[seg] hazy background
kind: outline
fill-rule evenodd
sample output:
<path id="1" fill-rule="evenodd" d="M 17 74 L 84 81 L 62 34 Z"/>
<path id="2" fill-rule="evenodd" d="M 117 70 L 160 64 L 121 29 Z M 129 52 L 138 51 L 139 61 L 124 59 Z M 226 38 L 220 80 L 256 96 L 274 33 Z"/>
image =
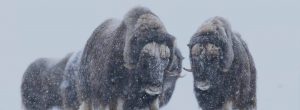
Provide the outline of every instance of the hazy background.
<path id="1" fill-rule="evenodd" d="M 258 99 L 258 110 L 300 110 L 300 41 L 300 16 L 299 12 L 300 10 L 299 1 L 284 0 L 280 1 L 268 0 L 263 1 L 259 0 L 246 1 L 238 0 L 233 1 L 229 0 L 219 1 L 214 0 L 208 1 L 194 0 L 108 0 L 104 2 L 99 0 L 90 1 L 68 0 L 21 0 L 17 1 L 13 0 L 7 1 L 0 0 L 0 105 L 0 110 L 17 110 L 21 109 L 21 105 L 20 86 L 23 73 L 29 64 L 36 59 L 40 57 L 52 57 L 59 58 L 64 57 L 67 53 L 81 49 L 95 28 L 106 19 L 111 18 L 115 18 L 122 19 L 125 13 L 134 6 L 138 5 L 145 6 L 149 8 L 160 17 L 169 32 L 177 37 L 178 45 L 186 59 L 184 61 L 184 67 L 189 68 L 188 49 L 186 45 L 191 37 L 199 26 L 207 19 L 214 16 L 222 16 L 228 19 L 231 23 L 233 29 L 241 33 L 243 38 L 248 44 L 251 52 L 254 58 L 258 73 L 258 87 L 257 91 Z M 178 80 L 176 89 L 170 102 L 163 110 L 197 110 L 198 106 L 195 99 L 192 86 L 192 74 L 182 72 L 187 76 Z"/>

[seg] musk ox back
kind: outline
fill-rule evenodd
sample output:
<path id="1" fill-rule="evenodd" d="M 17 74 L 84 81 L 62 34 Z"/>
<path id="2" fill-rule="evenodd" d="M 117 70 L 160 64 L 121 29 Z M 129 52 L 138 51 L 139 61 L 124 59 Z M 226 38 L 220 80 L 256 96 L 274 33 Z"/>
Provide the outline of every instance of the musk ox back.
<path id="1" fill-rule="evenodd" d="M 67 55 L 66 57 L 60 60 L 56 60 L 47 58 L 41 58 L 37 60 L 30 64 L 30 65 L 25 72 L 23 76 L 23 78 L 21 86 L 21 91 L 22 101 L 24 108 L 24 109 L 31 110 L 45 110 L 56 106 L 61 108 L 62 100 L 60 93 L 60 84 L 62 80 L 65 66 L 70 56 L 71 55 Z"/>
<path id="2" fill-rule="evenodd" d="M 81 64 L 79 75 L 80 82 L 79 90 L 84 103 L 86 103 L 86 108 L 104 109 L 108 107 L 113 110 L 121 108 L 125 110 L 131 110 L 145 108 L 149 107 L 152 110 L 158 109 L 159 105 L 159 96 L 163 91 L 163 82 L 165 74 L 165 71 L 170 70 L 171 65 L 173 62 L 174 50 L 174 41 L 175 39 L 172 35 L 168 34 L 160 19 L 148 9 L 141 7 L 136 7 L 129 11 L 126 15 L 123 21 L 121 21 L 110 19 L 101 24 L 93 33 L 87 42 L 82 55 Z"/>
<path id="3" fill-rule="evenodd" d="M 220 17 L 215 17 L 205 22 L 194 35 L 191 39 L 189 45 L 190 50 L 191 72 L 193 72 L 194 80 L 194 88 L 196 97 L 198 101 L 199 106 L 204 110 L 227 109 L 233 108 L 251 110 L 256 108 L 256 71 L 252 57 L 245 42 L 241 38 L 239 34 L 232 31 L 230 25 L 224 18 Z"/>

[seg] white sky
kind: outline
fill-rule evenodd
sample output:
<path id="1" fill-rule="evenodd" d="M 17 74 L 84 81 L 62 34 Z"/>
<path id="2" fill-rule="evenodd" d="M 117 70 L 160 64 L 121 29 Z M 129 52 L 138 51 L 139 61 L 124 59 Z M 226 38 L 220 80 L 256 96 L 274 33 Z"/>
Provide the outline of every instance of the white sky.
<path id="1" fill-rule="evenodd" d="M 177 37 L 177 42 L 185 58 L 184 62 L 184 66 L 189 68 L 188 49 L 186 45 L 191 37 L 202 22 L 211 17 L 216 16 L 222 16 L 228 19 L 231 23 L 233 30 L 240 32 L 243 38 L 248 44 L 254 58 L 258 72 L 258 110 L 300 110 L 300 104 L 300 35 L 299 31 L 300 19 L 300 2 L 296 0 L 283 0 L 279 1 L 267 0 L 263 1 L 259 0 L 246 1 L 236 0 L 217 1 L 213 0 L 209 1 L 197 0 L 165 0 L 107 0 L 103 2 L 100 0 L 87 1 L 65 0 L 17 0 L 6 1 L 0 0 L 0 96 L 0 110 L 17 110 L 21 109 L 21 105 L 20 86 L 23 73 L 29 64 L 38 57 L 53 57 L 57 58 L 64 57 L 67 53 L 81 49 L 95 28 L 106 19 L 111 18 L 115 18 L 122 19 L 125 13 L 134 6 L 138 5 L 145 6 L 149 8 L 160 17 L 169 32 Z M 187 76 L 179 80 L 171 101 L 163 110 L 197 110 L 198 106 L 195 99 L 192 86 L 192 75 L 184 72 Z"/>

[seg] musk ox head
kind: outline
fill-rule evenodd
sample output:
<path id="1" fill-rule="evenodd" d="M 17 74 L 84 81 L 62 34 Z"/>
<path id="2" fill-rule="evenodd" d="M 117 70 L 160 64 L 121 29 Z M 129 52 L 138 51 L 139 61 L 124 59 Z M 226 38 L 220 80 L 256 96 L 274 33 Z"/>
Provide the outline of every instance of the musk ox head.
<path id="1" fill-rule="evenodd" d="M 170 50 L 167 46 L 162 44 L 158 44 L 154 42 L 153 42 L 145 45 L 141 52 L 137 66 L 138 74 L 141 74 L 142 81 L 144 82 L 145 86 L 145 92 L 151 95 L 152 94 L 160 94 L 162 91 L 162 87 L 164 75 L 164 73 L 170 61 L 169 62 L 170 54 Z"/>
<path id="2" fill-rule="evenodd" d="M 139 78 L 142 82 L 141 84 L 147 94 L 154 95 L 162 93 L 162 86 L 165 70 L 170 67 L 173 57 L 174 49 L 173 51 L 174 46 L 174 42 L 175 38 L 172 35 L 168 34 L 165 28 L 159 18 L 148 9 L 141 7 L 136 7 L 130 11 L 125 17 L 124 21 L 123 21 L 126 26 L 127 31 L 126 34 L 126 38 L 124 52 L 123 54 L 124 56 L 125 67 L 131 71 L 134 71 Z"/>
<path id="3" fill-rule="evenodd" d="M 230 25 L 224 18 L 220 17 L 215 17 L 210 19 L 203 24 L 192 38 L 188 45 L 190 49 L 190 58 L 192 67 L 191 71 L 193 72 L 194 76 L 194 84 L 195 88 L 202 90 L 207 90 L 212 87 L 216 85 L 220 85 L 223 81 L 222 76 L 226 74 L 230 70 L 234 57 L 232 45 L 232 37 L 233 33 L 232 33 Z"/>

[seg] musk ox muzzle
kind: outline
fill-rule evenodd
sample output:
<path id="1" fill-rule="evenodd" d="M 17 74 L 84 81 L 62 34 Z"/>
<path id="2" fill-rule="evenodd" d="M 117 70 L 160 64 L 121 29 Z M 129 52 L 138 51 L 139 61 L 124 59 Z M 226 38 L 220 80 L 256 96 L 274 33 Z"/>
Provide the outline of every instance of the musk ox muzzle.
<path id="1" fill-rule="evenodd" d="M 206 81 L 196 81 L 195 80 L 194 85 L 196 88 L 204 91 L 209 89 L 211 86 L 211 82 L 208 80 L 204 80 Z"/>
<path id="2" fill-rule="evenodd" d="M 142 70 L 144 74 L 144 75 L 140 76 L 145 78 L 143 78 L 145 81 L 145 92 L 150 95 L 156 95 L 160 94 L 163 90 L 162 84 L 163 85 L 164 72 L 168 64 L 169 64 L 170 50 L 166 45 L 160 44 L 153 42 L 145 45 L 142 50 L 142 54 L 140 58 L 140 65 L 139 63 L 140 70 Z"/>

